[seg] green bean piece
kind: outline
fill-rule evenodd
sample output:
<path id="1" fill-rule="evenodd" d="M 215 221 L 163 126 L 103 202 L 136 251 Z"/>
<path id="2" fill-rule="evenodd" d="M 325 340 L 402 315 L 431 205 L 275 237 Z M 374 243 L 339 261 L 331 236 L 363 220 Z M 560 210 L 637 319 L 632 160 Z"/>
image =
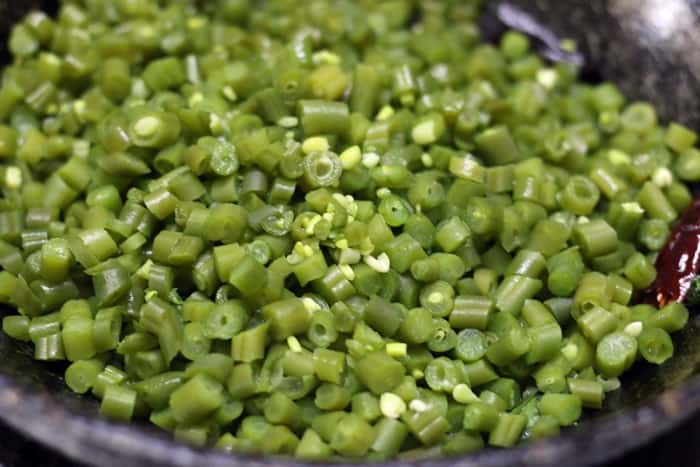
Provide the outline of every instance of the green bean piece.
<path id="1" fill-rule="evenodd" d="M 285 354 L 283 362 L 283 367 L 285 375 L 300 377 L 313 375 L 314 371 L 313 362 L 313 353 L 303 350 L 296 349 L 296 352 L 290 349 Z"/>
<path id="2" fill-rule="evenodd" d="M 456 356 L 461 360 L 468 363 L 476 362 L 486 355 L 487 347 L 486 336 L 480 331 L 476 329 L 463 329 L 457 336 L 457 344 L 454 351 Z"/>
<path id="3" fill-rule="evenodd" d="M 133 417 L 137 401 L 137 392 L 124 386 L 108 385 L 105 390 L 100 407 L 100 414 L 107 418 L 122 421 L 129 421 Z"/>
<path id="4" fill-rule="evenodd" d="M 261 415 L 252 415 L 243 419 L 236 433 L 237 437 L 250 440 L 259 452 L 260 449 L 259 443 L 269 434 L 272 427 Z"/>
<path id="5" fill-rule="evenodd" d="M 596 219 L 589 222 L 576 224 L 573 229 L 572 238 L 581 249 L 585 256 L 589 258 L 600 256 L 613 252 L 618 246 L 618 238 L 614 229 L 602 219 Z"/>
<path id="6" fill-rule="evenodd" d="M 315 398 L 315 403 L 318 408 L 322 410 L 342 410 L 350 403 L 351 397 L 351 392 L 344 387 L 328 383 L 323 383 L 316 389 Z"/>
<path id="7" fill-rule="evenodd" d="M 293 272 L 300 284 L 305 285 L 313 281 L 321 278 L 326 274 L 328 266 L 324 257 L 320 252 L 316 252 L 301 261 L 293 266 Z"/>
<path id="8" fill-rule="evenodd" d="M 447 283 L 443 281 L 438 281 L 427 285 L 421 289 L 419 299 L 421 306 L 431 312 L 432 316 L 436 318 L 441 318 L 446 316 L 450 313 L 454 306 L 454 301 L 455 293 L 453 288 Z"/>
<path id="9" fill-rule="evenodd" d="M 12 157 L 10 156 L 14 155 L 17 147 L 17 134 L 15 130 L 7 126 L 3 125 L 0 128 L 0 157 L 5 158 Z"/>
<path id="10" fill-rule="evenodd" d="M 612 300 L 614 292 L 612 285 L 606 276 L 597 272 L 590 272 L 583 275 L 577 289 L 573 299 L 572 317 L 577 318 L 585 312 L 597 306 L 604 308 L 608 307 Z"/>
<path id="11" fill-rule="evenodd" d="M 403 316 L 403 319 L 398 330 L 398 335 L 402 341 L 411 344 L 422 344 L 426 342 L 431 338 L 432 332 L 432 313 L 428 309 L 421 307 L 409 309 Z"/>
<path id="12" fill-rule="evenodd" d="M 613 287 L 612 295 L 612 302 L 622 305 L 628 305 L 631 299 L 634 289 L 633 285 L 628 281 L 622 277 L 617 275 L 612 275 L 608 276 L 608 282 Z"/>
<path id="13" fill-rule="evenodd" d="M 512 363 L 520 357 L 528 352 L 532 346 L 526 333 L 522 330 L 516 328 L 503 335 L 499 340 L 489 346 L 486 353 L 486 358 L 492 363 L 497 366 L 504 366 Z"/>
<path id="14" fill-rule="evenodd" d="M 570 345 L 568 352 L 570 352 L 567 360 L 575 370 L 580 370 L 591 365 L 594 360 L 594 353 L 595 349 L 591 343 L 581 334 L 577 332 L 573 332 L 564 340 L 564 347 Z"/>
<path id="15" fill-rule="evenodd" d="M 296 298 L 291 298 L 271 303 L 262 308 L 261 312 L 264 317 L 269 320 L 270 326 L 270 332 L 273 339 L 280 340 L 286 339 L 287 337 L 305 332 L 309 326 L 311 318 L 311 313 L 306 307 L 303 300 Z"/>
<path id="16" fill-rule="evenodd" d="M 602 167 L 597 168 L 592 170 L 589 176 L 592 181 L 596 184 L 599 189 L 608 199 L 612 200 L 621 192 L 626 188 L 625 182 L 619 178 L 612 172 Z"/>
<path id="17" fill-rule="evenodd" d="M 177 426 L 173 434 L 176 440 L 196 446 L 201 446 L 205 444 L 208 436 L 207 429 L 201 426 Z"/>
<path id="18" fill-rule="evenodd" d="M 175 309 L 168 303 L 158 298 L 153 298 L 143 306 L 141 312 L 141 325 L 148 331 L 157 335 L 161 351 L 168 364 L 177 354 L 181 348 L 182 340 L 182 323 Z"/>
<path id="19" fill-rule="evenodd" d="M 125 355 L 142 351 L 154 349 L 158 347 L 158 338 L 151 334 L 146 332 L 135 332 L 124 337 L 120 342 L 117 348 L 117 353 L 121 355 Z"/>
<path id="20" fill-rule="evenodd" d="M 94 358 L 95 359 L 80 360 L 73 363 L 66 369 L 64 377 L 67 385 L 73 392 L 80 394 L 84 394 L 90 390 L 94 385 L 97 377 L 104 368 L 104 363 L 102 359 Z"/>
<path id="21" fill-rule="evenodd" d="M 638 349 L 638 344 L 636 339 L 624 333 L 617 332 L 613 332 L 602 339 L 596 347 L 595 362 L 596 366 L 605 376 L 614 377 L 618 376 L 625 370 L 631 366 L 636 357 Z"/>
<path id="22" fill-rule="evenodd" d="M 489 164 L 496 166 L 504 165 L 513 162 L 517 161 L 521 158 L 521 154 L 510 133 L 507 127 L 503 126 L 497 126 L 488 129 L 476 136 L 475 141 L 479 149 L 486 159 Z"/>
<path id="23" fill-rule="evenodd" d="M 696 148 L 691 148 L 681 152 L 675 163 L 675 171 L 674 171 L 681 180 L 690 182 L 698 180 L 700 176 L 700 153 Z"/>
<path id="24" fill-rule="evenodd" d="M 389 337 L 393 336 L 400 329 L 403 319 L 403 315 L 400 309 L 391 303 L 378 296 L 373 296 L 369 301 L 365 310 L 365 319 L 367 323 L 384 336 Z"/>
<path id="25" fill-rule="evenodd" d="M 568 386 L 571 394 L 578 397 L 584 407 L 594 408 L 598 409 L 602 407 L 604 396 L 604 390 L 602 384 L 597 381 L 583 379 L 581 378 L 568 378 Z M 554 409 L 556 409 L 556 405 L 560 405 L 556 402 Z"/>
<path id="26" fill-rule="evenodd" d="M 66 359 L 61 333 L 59 331 L 54 333 L 38 337 L 34 341 L 34 358 L 38 360 L 47 361 L 58 361 Z"/>
<path id="27" fill-rule="evenodd" d="M 339 267 L 331 267 L 326 272 L 325 276 L 315 281 L 314 282 L 314 288 L 325 298 L 331 302 L 334 302 L 347 299 L 354 295 L 355 295 L 355 289 Z"/>
<path id="28" fill-rule="evenodd" d="M 370 450 L 385 456 L 391 456 L 397 454 L 400 450 L 402 445 L 408 434 L 408 429 L 405 424 L 398 420 L 384 417 L 374 426 L 375 438 Z"/>
<path id="29" fill-rule="evenodd" d="M 644 359 L 651 363 L 659 365 L 669 359 L 673 354 L 674 348 L 673 343 L 668 333 L 664 330 L 660 328 L 645 328 L 638 337 L 639 353 Z"/>
<path id="30" fill-rule="evenodd" d="M 166 370 L 166 365 L 162 353 L 156 349 L 157 350 L 142 351 L 132 354 L 128 354 L 125 356 L 124 365 L 127 372 L 131 377 L 136 377 L 142 379 L 149 378 Z"/>
<path id="31" fill-rule="evenodd" d="M 137 383 L 132 386 L 143 400 L 149 407 L 161 410 L 171 410 L 168 407 L 170 397 L 173 392 L 183 384 L 184 380 L 184 376 L 182 372 L 170 371 L 143 380 Z"/>
<path id="32" fill-rule="evenodd" d="M 434 407 L 430 407 L 426 410 L 422 411 L 407 411 L 401 419 L 406 425 L 411 433 L 424 445 L 430 445 L 443 438 L 449 426 L 448 422 L 444 416 L 440 414 L 439 410 Z"/>
<path id="33" fill-rule="evenodd" d="M 234 300 L 230 300 L 223 303 L 215 304 L 208 314 L 203 322 L 203 332 L 206 337 L 210 339 L 231 339 L 245 328 L 249 318 L 247 309 L 242 302 Z"/>
<path id="34" fill-rule="evenodd" d="M 61 334 L 65 354 L 67 359 L 73 362 L 90 359 L 96 355 L 97 351 L 94 344 L 93 337 L 93 319 L 72 318 L 64 322 L 62 327 Z"/>
<path id="35" fill-rule="evenodd" d="M 202 324 L 198 322 L 184 324 L 182 338 L 182 355 L 189 360 L 196 360 L 196 359 L 204 356 L 211 351 L 211 339 L 205 336 Z"/>
<path id="36" fill-rule="evenodd" d="M 331 134 L 344 135 L 348 132 L 350 124 L 349 113 L 347 105 L 342 103 L 318 100 L 303 100 L 299 101 L 297 110 L 305 135 L 310 136 L 314 135 Z"/>
<path id="37" fill-rule="evenodd" d="M 538 293 L 542 286 L 541 280 L 519 275 L 513 275 L 505 278 L 494 293 L 494 303 L 497 310 L 515 315 L 519 314 L 526 299 L 532 298 Z"/>
<path id="38" fill-rule="evenodd" d="M 453 328 L 460 329 L 469 328 L 483 330 L 487 327 L 490 315 L 494 307 L 492 299 L 484 297 L 463 295 L 455 297 L 454 305 L 449 317 L 450 324 Z"/>
<path id="39" fill-rule="evenodd" d="M 400 363 L 382 352 L 372 352 L 357 362 L 355 369 L 355 374 L 360 381 L 375 394 L 380 394 L 391 390 L 398 385 L 404 374 L 405 369 Z"/>
<path id="40" fill-rule="evenodd" d="M 532 438 L 537 440 L 558 435 L 560 431 L 560 427 L 556 418 L 551 416 L 540 416 L 529 429 Z"/>
<path id="41" fill-rule="evenodd" d="M 107 351 L 116 349 L 119 344 L 119 340 L 121 335 L 123 319 L 120 308 L 115 307 L 98 310 L 93 321 L 92 337 L 96 352 L 101 353 Z"/>
<path id="42" fill-rule="evenodd" d="M 665 330 L 670 333 L 679 331 L 684 328 L 688 320 L 689 315 L 688 310 L 684 304 L 677 302 L 671 302 L 659 310 L 655 311 L 649 310 L 649 315 L 643 318 L 644 325 Z"/>
<path id="43" fill-rule="evenodd" d="M 428 364 L 424 371 L 426 382 L 431 389 L 435 391 L 450 392 L 459 384 L 461 380 L 458 366 L 452 361 L 445 357 L 439 357 Z"/>
<path id="44" fill-rule="evenodd" d="M 329 346 L 337 340 L 339 335 L 336 324 L 336 317 L 329 311 L 321 310 L 313 313 L 307 332 L 307 337 L 313 344 L 319 348 L 325 348 Z"/>
<path id="45" fill-rule="evenodd" d="M 426 145 L 434 143 L 442 137 L 446 128 L 444 117 L 438 113 L 430 113 L 419 119 L 412 128 L 411 135 L 412 138 L 415 143 L 421 145 Z"/>
<path id="46" fill-rule="evenodd" d="M 400 273 L 404 273 L 409 270 L 413 262 L 427 257 L 427 255 L 418 242 L 406 232 L 396 237 L 389 239 L 383 244 L 382 248 L 386 253 L 390 261 L 390 267 Z M 376 244 L 374 239 L 372 242 Z"/>
<path id="47" fill-rule="evenodd" d="M 7 316 L 3 318 L 2 325 L 3 332 L 4 332 L 9 336 L 14 339 L 22 341 L 31 341 L 29 330 L 30 328 L 30 319 L 24 316 L 17 315 L 15 316 Z"/>
<path id="48" fill-rule="evenodd" d="M 170 397 L 170 407 L 173 412 L 174 418 L 180 423 L 192 424 L 202 420 L 208 415 L 220 407 L 223 403 L 223 388 L 221 384 L 212 378 L 202 374 L 198 374 L 173 392 Z"/>
<path id="49" fill-rule="evenodd" d="M 542 272 L 544 272 L 546 263 L 543 255 L 538 252 L 524 249 L 519 251 L 505 272 L 505 275 L 520 275 L 534 278 L 538 278 Z"/>
<path id="50" fill-rule="evenodd" d="M 449 253 L 454 251 L 465 242 L 469 240 L 471 236 L 471 232 L 466 224 L 460 219 L 456 217 L 453 217 L 438 226 L 435 238 L 435 243 L 444 251 Z"/>
<path id="51" fill-rule="evenodd" d="M 124 267 L 117 263 L 112 266 L 99 272 L 93 276 L 93 285 L 99 306 L 110 306 L 114 304 L 122 298 L 127 293 L 131 286 L 128 272 Z"/>
<path id="52" fill-rule="evenodd" d="M 484 359 L 482 359 L 475 362 L 464 365 L 464 370 L 472 386 L 476 387 L 494 380 L 498 378 L 498 376 L 491 365 Z"/>
<path id="53" fill-rule="evenodd" d="M 322 440 L 318 434 L 313 429 L 307 429 L 304 433 L 295 451 L 295 456 L 309 461 L 326 459 L 331 456 L 333 452 L 330 446 Z"/>
<path id="54" fill-rule="evenodd" d="M 294 402 L 286 396 L 280 393 L 273 393 L 266 401 L 264 405 L 264 414 L 269 423 L 291 426 L 297 423 L 300 415 L 300 409 Z"/>
<path id="55" fill-rule="evenodd" d="M 101 399 L 102 398 L 107 387 L 111 385 L 118 385 L 126 381 L 128 375 L 118 368 L 111 365 L 107 365 L 102 372 L 98 374 L 92 388 L 92 393 L 97 397 Z"/>
<path id="56" fill-rule="evenodd" d="M 355 69 L 352 92 L 350 98 L 350 108 L 352 112 L 357 112 L 369 118 L 373 117 L 377 103 L 377 98 L 381 89 L 381 77 L 375 68 L 361 64 Z"/>
<path id="57" fill-rule="evenodd" d="M 697 134 L 681 124 L 672 122 L 667 129 L 665 136 L 665 144 L 675 151 L 679 153 L 695 145 L 697 138 Z"/>
<path id="58" fill-rule="evenodd" d="M 374 432 L 371 426 L 361 418 L 354 414 L 347 414 L 341 419 L 330 440 L 330 444 L 333 449 L 342 455 L 350 457 L 360 457 L 366 454 L 371 447 L 374 441 Z"/>
<path id="59" fill-rule="evenodd" d="M 427 210 L 432 209 L 440 205 L 445 199 L 445 188 L 438 180 L 431 176 L 422 177 L 418 176 L 413 184 L 408 189 L 407 198 L 410 203 L 415 206 L 419 206 L 423 209 Z M 423 216 L 419 216 L 421 219 Z"/>
<path id="60" fill-rule="evenodd" d="M 326 442 L 330 442 L 334 432 L 342 419 L 346 414 L 345 412 L 337 411 L 317 415 L 313 420 L 311 424 L 314 431 Z"/>
<path id="61" fill-rule="evenodd" d="M 352 406 L 352 412 L 359 415 L 368 422 L 372 422 L 379 418 L 382 415 L 380 409 L 378 397 L 369 392 L 361 392 L 352 396 L 351 402 Z"/>
<path id="62" fill-rule="evenodd" d="M 645 256 L 638 252 L 630 256 L 625 263 L 623 271 L 624 276 L 633 284 L 636 289 L 643 289 L 650 285 L 656 277 L 656 271 L 652 263 Z"/>
<path id="63" fill-rule="evenodd" d="M 257 386 L 252 366 L 247 363 L 243 363 L 234 366 L 232 369 L 226 386 L 228 391 L 231 396 L 237 399 L 244 399 L 255 393 Z"/>
<path id="64" fill-rule="evenodd" d="M 44 279 L 54 282 L 59 282 L 66 279 L 74 262 L 74 259 L 66 241 L 62 239 L 52 239 L 42 245 L 41 250 L 41 274 Z"/>
<path id="65" fill-rule="evenodd" d="M 597 343 L 605 336 L 617 328 L 618 321 L 615 315 L 601 307 L 595 305 L 578 318 L 578 323 L 582 333 L 593 343 Z"/>
<path id="66" fill-rule="evenodd" d="M 650 217 L 661 220 L 668 223 L 676 219 L 677 213 L 664 194 L 657 185 L 650 182 L 646 182 L 641 189 L 638 195 L 638 201 L 641 207 L 648 213 Z"/>
<path id="67" fill-rule="evenodd" d="M 638 304 L 630 307 L 630 319 L 645 322 L 652 316 L 657 314 L 658 309 L 651 305 L 645 304 Z"/>
<path id="68" fill-rule="evenodd" d="M 484 443 L 483 439 L 480 435 L 472 433 L 462 432 L 449 435 L 442 445 L 442 453 L 448 456 L 463 455 L 477 451 L 483 447 Z"/>
<path id="69" fill-rule="evenodd" d="M 313 462 L 414 460 L 468 453 L 488 445 L 502 447 L 550 436 L 578 422 L 584 409 L 601 409 L 606 393 L 639 357 L 655 364 L 667 362 L 674 350 L 670 334 L 686 327 L 690 315 L 685 305 L 671 301 L 658 309 L 635 302 L 657 277 L 655 263 L 680 214 L 693 203 L 689 183 L 700 181 L 700 153 L 696 131 L 675 122 L 663 123 L 650 103 L 629 101 L 613 83 L 585 84 L 572 64 L 547 65 L 522 33 L 508 30 L 491 46 L 478 39 L 479 5 L 450 2 L 317 2 L 298 4 L 294 15 L 274 2 L 219 0 L 213 4 L 119 0 L 105 10 L 96 2 L 70 2 L 54 16 L 32 11 L 8 34 L 9 59 L 0 81 L 0 302 L 8 307 L 2 329 L 10 338 L 31 343 L 37 361 L 66 361 L 65 383 L 73 391 L 102 399 L 102 415 L 124 421 L 143 417 L 185 443 L 254 455 L 286 455 Z M 565 39 L 560 47 L 570 52 L 576 45 Z"/>
<path id="70" fill-rule="evenodd" d="M 527 420 L 526 416 L 503 413 L 498 416 L 498 421 L 489 435 L 488 442 L 491 445 L 501 447 L 506 447 L 511 446 L 516 443 L 525 427 Z"/>
<path id="71" fill-rule="evenodd" d="M 545 257 L 549 257 L 564 249 L 571 232 L 570 228 L 560 222 L 555 221 L 551 219 L 543 219 L 535 224 L 530 234 L 529 240 L 525 246 L 527 249 L 541 252 Z"/>
<path id="72" fill-rule="evenodd" d="M 562 330 L 558 323 L 551 323 L 537 326 L 529 327 L 528 332 L 530 339 L 530 348 L 528 352 L 525 356 L 525 362 L 529 364 L 548 361 L 555 357 L 560 350 L 562 341 Z"/>
<path id="73" fill-rule="evenodd" d="M 470 403 L 465 409 L 463 420 L 463 427 L 465 430 L 482 432 L 491 432 L 497 424 L 499 416 L 498 410 L 494 407 L 480 402 Z"/>
<path id="74" fill-rule="evenodd" d="M 587 177 L 577 175 L 570 178 L 560 195 L 560 203 L 566 210 L 578 215 L 589 215 L 594 209 L 599 200 L 600 192 L 597 186 Z"/>
<path id="75" fill-rule="evenodd" d="M 306 156 L 304 163 L 305 170 L 303 179 L 309 186 L 314 188 L 330 186 L 337 183 L 342 173 L 342 164 L 337 155 L 329 151 L 315 151 Z"/>
<path id="76" fill-rule="evenodd" d="M 276 454 L 285 455 L 283 454 L 291 455 L 295 450 L 299 441 L 292 431 L 283 426 L 274 426 L 269 430 L 269 435 L 274 441 L 264 446 L 262 453 L 269 455 Z"/>
<path id="77" fill-rule="evenodd" d="M 231 356 L 236 361 L 248 363 L 264 358 L 267 341 L 267 337 L 270 326 L 269 322 L 265 322 L 242 332 L 233 337 L 231 348 Z"/>
<path id="78" fill-rule="evenodd" d="M 187 366 L 184 376 L 190 378 L 198 374 L 204 374 L 220 382 L 224 382 L 228 377 L 232 367 L 233 367 L 233 362 L 230 356 L 217 353 L 211 353 L 198 358 Z"/>
<path id="79" fill-rule="evenodd" d="M 544 394 L 541 399 L 538 406 L 541 414 L 555 417 L 561 426 L 568 426 L 574 423 L 580 418 L 582 409 L 582 403 L 578 396 L 574 394 Z"/>
<path id="80" fill-rule="evenodd" d="M 381 200 L 377 209 L 379 213 L 383 216 L 387 224 L 392 227 L 399 227 L 404 225 L 410 217 L 411 213 L 410 209 L 403 199 L 395 195 L 390 195 L 381 199 Z"/>
<path id="81" fill-rule="evenodd" d="M 163 148 L 174 143 L 180 135 L 181 125 L 176 116 L 165 112 L 151 110 L 146 108 L 133 109 L 128 129 L 128 133 L 131 140 L 137 147 L 152 148 Z"/>
<path id="82" fill-rule="evenodd" d="M 522 310 L 522 317 L 529 326 L 533 327 L 545 325 L 545 324 L 558 323 L 550 304 L 540 302 L 539 300 L 529 299 L 524 302 Z"/>
<path id="83" fill-rule="evenodd" d="M 665 188 L 664 192 L 669 202 L 677 212 L 682 212 L 692 203 L 692 194 L 686 185 L 676 180 L 672 180 Z M 660 176 L 665 176 L 666 172 L 662 171 Z"/>
<path id="84" fill-rule="evenodd" d="M 547 287 L 549 291 L 556 296 L 563 297 L 570 296 L 575 290 L 585 269 L 585 265 L 578 248 L 570 248 L 550 257 L 547 261 L 547 269 L 549 273 L 547 280 Z"/>
<path id="85" fill-rule="evenodd" d="M 434 352 L 447 352 L 451 350 L 456 346 L 457 340 L 457 334 L 446 320 L 442 319 L 433 318 L 432 325 L 431 336 L 427 343 L 428 349 Z"/>

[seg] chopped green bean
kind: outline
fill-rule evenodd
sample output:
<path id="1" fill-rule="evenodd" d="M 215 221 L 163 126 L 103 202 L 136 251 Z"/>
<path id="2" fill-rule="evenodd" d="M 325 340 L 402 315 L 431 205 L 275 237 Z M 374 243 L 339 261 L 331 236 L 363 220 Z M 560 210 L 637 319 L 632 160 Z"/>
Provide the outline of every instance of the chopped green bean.
<path id="1" fill-rule="evenodd" d="M 670 359 L 674 350 L 671 334 L 684 328 L 690 315 L 683 303 L 667 303 L 660 309 L 634 303 L 658 275 L 654 263 L 693 197 L 686 183 L 700 181 L 700 153 L 696 131 L 677 123 L 663 124 L 649 102 L 628 102 L 615 85 L 582 83 L 575 66 L 546 64 L 524 34 L 509 30 L 493 45 L 478 41 L 478 2 L 351 2 L 335 0 L 297 4 L 293 13 L 274 2 L 235 0 L 166 2 L 62 2 L 54 18 L 34 10 L 8 33 L 10 59 L 0 82 L 0 303 L 15 311 L 2 318 L 4 334 L 27 344 L 38 361 L 66 362 L 65 383 L 74 392 L 98 397 L 102 415 L 122 421 L 145 417 L 183 442 L 251 454 L 294 456 L 307 461 L 381 461 L 455 455 L 555 434 L 580 420 L 582 408 L 600 409 L 615 380 L 639 358 L 658 365 Z"/>

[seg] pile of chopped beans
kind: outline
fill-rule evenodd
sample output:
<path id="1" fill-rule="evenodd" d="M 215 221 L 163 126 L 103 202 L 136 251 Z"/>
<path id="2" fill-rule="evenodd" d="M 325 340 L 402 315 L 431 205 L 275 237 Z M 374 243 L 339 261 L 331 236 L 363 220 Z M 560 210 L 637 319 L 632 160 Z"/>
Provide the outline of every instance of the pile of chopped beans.
<path id="1" fill-rule="evenodd" d="M 228 450 L 318 460 L 414 458 L 462 454 L 488 446 L 505 447 L 555 434 L 579 421 L 583 408 L 598 409 L 636 359 L 661 364 L 674 353 L 670 334 L 683 328 L 689 316 L 683 304 L 635 305 L 635 297 L 655 279 L 654 261 L 678 215 L 692 200 L 685 182 L 700 180 L 700 158 L 695 133 L 679 124 L 661 125 L 651 104 L 627 101 L 613 84 L 582 84 L 573 65 L 546 63 L 532 51 L 527 37 L 511 30 L 496 44 L 481 43 L 477 26 L 478 1 L 218 0 L 209 2 L 150 0 L 65 0 L 55 18 L 35 11 L 14 27 L 8 44 L 14 60 L 3 71 L 0 91 L 0 301 L 17 311 L 2 320 L 4 333 L 31 346 L 38 361 L 66 361 L 65 382 L 74 392 L 94 394 L 103 416 L 120 421 L 148 420 L 185 442 Z"/>

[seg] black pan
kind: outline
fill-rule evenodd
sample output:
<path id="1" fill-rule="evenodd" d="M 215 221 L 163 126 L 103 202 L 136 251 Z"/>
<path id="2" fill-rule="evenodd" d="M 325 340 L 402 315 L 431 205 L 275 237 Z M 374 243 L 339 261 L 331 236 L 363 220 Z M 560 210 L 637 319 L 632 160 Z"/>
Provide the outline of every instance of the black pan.
<path id="1" fill-rule="evenodd" d="M 506 24 L 535 36 L 542 55 L 551 59 L 573 61 L 583 65 L 584 77 L 592 81 L 609 80 L 618 84 L 629 97 L 651 100 L 665 119 L 674 119 L 700 130 L 700 25 L 700 0 L 512 0 L 490 2 L 482 19 L 482 29 L 485 39 L 496 39 Z M 269 458 L 252 458 L 194 449 L 171 441 L 169 437 L 144 424 L 122 425 L 98 419 L 96 400 L 75 396 L 65 389 L 61 376 L 64 368 L 34 362 L 29 347 L 13 342 L 0 334 L 0 419 L 30 438 L 73 459 L 100 466 L 211 466 L 289 467 L 306 465 L 298 462 Z M 691 319 L 687 329 L 675 337 L 677 355 L 661 367 L 638 365 L 623 381 L 623 389 L 609 395 L 605 410 L 586 419 L 577 427 L 556 438 L 507 450 L 487 450 L 472 456 L 424 461 L 420 465 L 433 467 L 550 466 L 586 466 L 612 460 L 667 432 L 700 410 L 700 377 L 695 375 L 700 359 L 700 319 Z M 36 0 L 0 0 L 0 44 L 4 44 L 9 26 L 34 5 L 55 10 L 55 2 Z M 559 38 L 574 38 L 581 44 L 581 54 L 566 54 L 558 48 Z M 390 462 L 382 465 L 388 467 L 416 466 L 420 462 Z"/>

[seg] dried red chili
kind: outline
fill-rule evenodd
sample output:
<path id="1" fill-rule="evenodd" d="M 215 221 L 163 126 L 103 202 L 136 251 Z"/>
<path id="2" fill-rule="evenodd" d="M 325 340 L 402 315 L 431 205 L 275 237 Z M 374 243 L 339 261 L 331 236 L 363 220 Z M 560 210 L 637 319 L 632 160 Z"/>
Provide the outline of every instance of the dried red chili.
<path id="1" fill-rule="evenodd" d="M 691 287 L 693 281 L 700 269 L 700 196 L 687 208 L 677 225 L 673 229 L 665 246 L 659 254 L 656 262 L 657 276 L 654 282 L 645 292 L 644 301 L 655 305 L 662 306 L 671 301 L 684 301 Z"/>

